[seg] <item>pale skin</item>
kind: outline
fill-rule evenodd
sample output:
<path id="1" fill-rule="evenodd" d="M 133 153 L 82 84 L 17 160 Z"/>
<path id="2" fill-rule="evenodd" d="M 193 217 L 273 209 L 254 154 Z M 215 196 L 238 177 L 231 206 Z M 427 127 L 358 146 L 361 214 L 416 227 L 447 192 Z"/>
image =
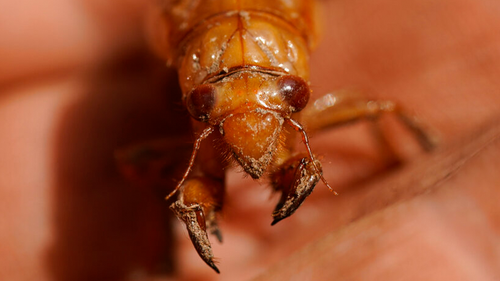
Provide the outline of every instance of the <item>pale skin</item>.
<path id="1" fill-rule="evenodd" d="M 312 250 L 291 257 L 286 272 L 271 268 L 273 277 L 293 274 L 307 277 L 322 271 L 324 280 L 334 271 L 340 277 L 363 277 L 363 272 L 373 277 L 398 280 L 410 271 L 429 274 L 421 277 L 438 280 L 444 276 L 478 280 L 495 280 L 498 251 L 490 238 L 498 236 L 498 207 L 492 200 L 497 194 L 498 177 L 493 168 L 497 166 L 497 143 L 481 144 L 478 131 L 495 133 L 497 122 L 492 121 L 499 109 L 497 76 L 500 65 L 496 32 L 500 28 L 495 9 L 481 1 L 442 2 L 439 9 L 431 4 L 383 2 L 357 6 L 353 1 L 327 3 L 326 9 L 330 14 L 325 32 L 337 25 L 336 32 L 328 33 L 312 58 L 311 81 L 315 97 L 344 86 L 360 86 L 379 99 L 399 101 L 414 112 L 440 136 L 444 147 L 450 145 L 451 155 L 459 155 L 456 161 L 445 151 L 424 157 L 412 138 L 389 139 L 399 145 L 409 144 L 400 154 L 417 163 L 362 185 L 348 184 L 355 179 L 367 177 L 386 167 L 367 130 L 357 127 L 315 135 L 311 142 L 314 152 L 321 157 L 325 175 L 341 194 L 335 197 L 320 183 L 313 194 L 293 216 L 273 227 L 269 226 L 277 196 L 268 201 L 269 191 L 250 179 L 241 179 L 242 174 L 231 172 L 227 180 L 228 196 L 223 223 L 224 243 L 213 245 L 223 274 L 218 276 L 199 259 L 179 222 L 175 255 L 179 279 L 197 280 L 251 278 L 312 241 L 332 232 L 333 238 L 324 238 L 333 255 L 320 256 Z M 11 7 L 10 15 L 19 13 L 5 29 L 23 25 L 27 27 L 3 37 L 1 42 L 22 42 L 11 45 L 1 69 L 2 96 L 1 111 L 2 137 L 1 186 L 2 201 L 1 247 L 0 276 L 7 280 L 61 280 L 65 277 L 76 276 L 124 280 L 125 272 L 155 264 L 163 235 L 161 207 L 164 202 L 154 200 L 155 196 L 127 185 L 115 170 L 111 154 L 114 146 L 169 133 L 169 110 L 159 104 L 164 100 L 160 94 L 137 98 L 135 94 L 152 85 L 152 80 L 165 79 L 160 66 L 138 66 L 158 74 L 134 81 L 141 71 L 134 72 L 124 80 L 120 73 L 123 67 L 104 68 L 89 79 L 87 66 L 102 65 L 106 54 L 133 49 L 134 14 L 140 10 L 128 3 L 111 8 L 87 3 L 87 7 L 54 1 L 55 9 L 48 9 L 58 21 L 30 22 L 29 9 Z M 47 30 L 46 37 L 55 36 L 61 41 L 48 40 L 42 46 L 27 30 Z M 371 233 L 374 228 L 382 234 L 372 236 L 369 244 L 359 243 L 357 233 Z M 446 158 L 464 168 L 449 174 L 450 165 L 436 166 L 432 163 L 446 163 Z M 121 92 L 123 80 L 131 94 L 103 95 L 112 91 Z M 422 181 L 430 176 L 425 167 L 435 167 L 430 174 L 442 180 Z M 421 183 L 441 182 L 436 187 L 416 188 Z M 31 44 L 47 54 L 19 48 Z M 347 255 L 335 246 L 350 242 Z M 391 261 L 384 267 L 373 262 L 383 257 Z M 389 131 L 398 133 L 395 123 L 387 120 Z M 414 197 L 423 190 L 434 190 L 428 195 Z M 130 116 L 139 116 L 144 121 L 131 121 Z M 338 229 L 359 218 L 344 231 Z M 93 32 L 80 33 L 81 25 Z M 87 90 L 99 93 L 94 95 L 81 94 Z M 132 133 L 121 133 L 128 126 Z M 423 176 L 415 181 L 414 174 Z M 366 253 L 361 258 L 354 253 Z M 296 266 L 295 261 L 307 266 Z"/>

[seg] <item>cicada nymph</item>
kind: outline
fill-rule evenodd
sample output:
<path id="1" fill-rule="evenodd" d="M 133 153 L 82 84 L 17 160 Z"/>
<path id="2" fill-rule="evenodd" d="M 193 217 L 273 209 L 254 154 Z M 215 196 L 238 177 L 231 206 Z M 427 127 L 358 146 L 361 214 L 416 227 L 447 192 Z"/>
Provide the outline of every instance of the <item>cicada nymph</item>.
<path id="1" fill-rule="evenodd" d="M 217 225 L 217 215 L 222 209 L 225 190 L 224 155 L 228 155 L 239 164 L 246 173 L 256 180 L 266 176 L 274 190 L 281 193 L 281 197 L 272 215 L 274 224 L 293 214 L 321 179 L 331 189 L 323 177 L 321 164 L 312 153 L 304 126 L 316 130 L 366 118 L 374 118 L 384 112 L 393 112 L 415 133 L 426 150 L 432 147 L 432 142 L 414 121 L 392 102 L 370 101 L 357 97 L 339 98 L 337 103 L 327 103 L 323 97 L 315 102 L 323 106 L 307 107 L 311 92 L 309 84 L 309 54 L 317 43 L 316 2 L 308 0 L 203 0 L 180 0 L 163 6 L 155 37 L 156 49 L 169 64 L 177 68 L 184 103 L 192 118 L 193 130 L 197 136 L 187 170 L 175 189 L 167 197 L 177 196 L 177 200 L 170 206 L 177 216 L 184 222 L 194 246 L 202 259 L 218 273 L 207 232 L 213 234 L 221 241 L 221 234 Z M 297 152 L 293 144 L 297 133 L 306 147 L 305 152 Z"/>

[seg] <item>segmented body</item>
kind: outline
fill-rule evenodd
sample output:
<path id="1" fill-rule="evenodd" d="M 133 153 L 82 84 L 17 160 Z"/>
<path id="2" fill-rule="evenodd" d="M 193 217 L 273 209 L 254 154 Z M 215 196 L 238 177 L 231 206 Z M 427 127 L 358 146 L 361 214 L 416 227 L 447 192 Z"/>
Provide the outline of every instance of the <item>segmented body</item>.
<path id="1" fill-rule="evenodd" d="M 309 76 L 308 60 L 310 50 L 315 46 L 317 38 L 317 25 L 315 21 L 315 2 L 306 0 L 275 0 L 271 1 L 253 0 L 187 0 L 174 3 L 166 9 L 165 19 L 168 23 L 166 57 L 169 62 L 177 67 L 182 90 L 185 95 L 196 86 L 210 79 L 216 79 L 218 75 L 231 72 L 238 68 L 253 67 L 264 70 L 281 72 L 297 75 L 307 80 Z"/>

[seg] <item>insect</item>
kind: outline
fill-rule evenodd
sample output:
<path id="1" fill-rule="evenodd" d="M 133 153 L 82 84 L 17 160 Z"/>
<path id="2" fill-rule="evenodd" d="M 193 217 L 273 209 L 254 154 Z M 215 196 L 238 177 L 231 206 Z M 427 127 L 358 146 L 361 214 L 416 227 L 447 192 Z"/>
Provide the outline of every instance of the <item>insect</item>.
<path id="1" fill-rule="evenodd" d="M 310 103 L 309 70 L 308 62 L 309 54 L 317 43 L 316 2 L 306 0 L 283 0 L 279 1 L 245 0 L 180 0 L 164 5 L 159 30 L 156 34 L 156 48 L 168 64 L 177 68 L 184 104 L 192 118 L 193 132 L 197 135 L 187 169 L 175 189 L 166 198 L 177 196 L 175 201 L 170 207 L 178 218 L 184 222 L 192 242 L 200 257 L 218 273 L 208 234 L 212 234 L 221 242 L 222 238 L 217 222 L 218 216 L 222 209 L 225 190 L 224 167 L 232 160 L 254 179 L 267 178 L 274 190 L 282 194 L 273 214 L 273 225 L 293 214 L 310 194 L 320 180 L 335 193 L 323 177 L 321 164 L 312 152 L 306 130 L 319 130 L 368 118 L 376 118 L 383 113 L 394 113 L 416 136 L 426 150 L 433 148 L 433 142 L 416 121 L 396 104 L 389 101 L 372 101 L 350 93 L 329 94 Z M 306 152 L 299 152 L 293 147 L 296 135 L 301 137 Z"/>

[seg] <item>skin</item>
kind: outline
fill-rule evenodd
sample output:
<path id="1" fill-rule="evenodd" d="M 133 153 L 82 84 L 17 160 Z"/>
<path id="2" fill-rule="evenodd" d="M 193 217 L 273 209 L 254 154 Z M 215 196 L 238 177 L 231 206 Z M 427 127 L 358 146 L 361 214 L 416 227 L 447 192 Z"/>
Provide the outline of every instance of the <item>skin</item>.
<path id="1" fill-rule="evenodd" d="M 494 280 L 499 278 L 500 249 L 496 246 L 500 229 L 498 199 L 498 133 L 500 48 L 498 11 L 500 5 L 490 1 L 442 1 L 435 3 L 416 1 L 325 1 L 325 36 L 310 60 L 313 98 L 335 89 L 360 86 L 370 97 L 395 100 L 416 113 L 441 139 L 441 148 L 430 155 L 423 155 L 413 139 L 389 117 L 384 122 L 390 141 L 407 164 L 402 169 L 386 170 L 390 161 L 376 149 L 367 127 L 359 125 L 318 134 L 310 141 L 313 151 L 322 158 L 325 176 L 341 195 L 335 197 L 321 184 L 293 216 L 271 228 L 271 213 L 278 197 L 270 197 L 269 189 L 233 170 L 227 177 L 228 194 L 221 224 L 224 242 L 221 246 L 211 237 L 222 275 L 217 275 L 200 260 L 180 223 L 169 224 L 167 205 L 153 190 L 125 181 L 118 172 L 113 159 L 115 148 L 153 138 L 189 136 L 175 97 L 163 93 L 176 90 L 175 76 L 149 54 L 141 41 L 140 14 L 144 6 L 137 1 L 124 1 L 110 7 L 95 1 L 68 1 L 52 0 L 37 9 L 23 2 L 9 2 L 1 12 L 8 24 L 0 24 L 2 64 L 0 68 L 0 150 L 0 199 L 0 279 L 11 280 L 169 280 L 220 280 L 249 279 L 261 274 L 260 280 L 289 280 L 291 276 L 314 280 L 347 279 Z M 178 162 L 162 164 L 181 168 L 186 159 L 180 148 L 174 154 Z M 169 268 L 159 261 L 175 260 L 177 272 L 164 277 Z"/>

